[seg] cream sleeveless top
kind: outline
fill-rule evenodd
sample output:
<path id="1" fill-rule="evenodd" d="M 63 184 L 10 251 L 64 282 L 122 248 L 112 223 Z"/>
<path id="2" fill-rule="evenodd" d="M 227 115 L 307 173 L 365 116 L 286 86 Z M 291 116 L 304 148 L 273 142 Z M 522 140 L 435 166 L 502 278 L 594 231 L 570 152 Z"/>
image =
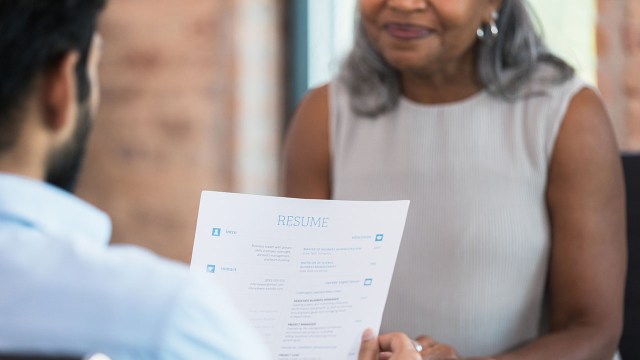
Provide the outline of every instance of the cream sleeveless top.
<path id="1" fill-rule="evenodd" d="M 403 331 L 414 337 L 425 333 L 440 342 L 451 344 L 464 356 L 484 356 L 504 352 L 540 337 L 545 331 L 545 289 L 550 250 L 550 226 L 545 198 L 548 170 L 558 131 L 571 99 L 586 84 L 575 77 L 560 85 L 541 87 L 545 91 L 514 102 L 507 102 L 482 91 L 460 102 L 437 105 L 423 105 L 402 97 L 394 110 L 374 118 L 358 116 L 351 111 L 349 94 L 341 83 L 335 79 L 330 85 L 330 114 L 332 170 L 332 198 L 337 199 L 362 200 L 411 200 L 408 218 L 383 319 L 382 332 Z M 533 81 L 528 89 L 537 91 Z"/>

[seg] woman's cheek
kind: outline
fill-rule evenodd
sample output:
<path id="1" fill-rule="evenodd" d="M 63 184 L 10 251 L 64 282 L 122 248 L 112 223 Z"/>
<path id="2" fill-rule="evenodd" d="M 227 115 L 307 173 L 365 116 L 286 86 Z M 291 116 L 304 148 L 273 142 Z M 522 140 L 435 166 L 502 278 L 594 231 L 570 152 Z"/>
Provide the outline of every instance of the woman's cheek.
<path id="1" fill-rule="evenodd" d="M 360 0 L 359 5 L 360 11 L 363 16 L 368 15 L 366 14 L 370 15 L 374 14 L 384 7 L 386 0 Z"/>

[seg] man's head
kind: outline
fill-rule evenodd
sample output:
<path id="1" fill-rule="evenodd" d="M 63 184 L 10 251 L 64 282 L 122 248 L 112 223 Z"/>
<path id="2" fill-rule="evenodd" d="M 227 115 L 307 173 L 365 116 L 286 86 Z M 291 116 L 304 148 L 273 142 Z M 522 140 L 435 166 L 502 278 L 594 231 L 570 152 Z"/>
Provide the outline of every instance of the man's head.
<path id="1" fill-rule="evenodd" d="M 24 163 L 24 175 L 34 175 L 62 188 L 72 190 L 92 123 L 92 117 L 99 103 L 97 68 L 101 42 L 96 33 L 97 18 L 107 0 L 0 0 L 0 159 L 12 165 L 8 168 L 17 168 Z M 39 176 L 33 169 L 41 167 Z"/>

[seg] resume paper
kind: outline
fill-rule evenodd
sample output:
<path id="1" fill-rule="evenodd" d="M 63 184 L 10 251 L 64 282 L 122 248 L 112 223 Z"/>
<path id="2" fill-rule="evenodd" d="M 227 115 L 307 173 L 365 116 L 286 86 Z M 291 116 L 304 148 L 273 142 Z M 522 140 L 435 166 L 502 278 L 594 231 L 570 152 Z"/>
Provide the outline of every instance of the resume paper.
<path id="1" fill-rule="evenodd" d="M 362 201 L 308 200 L 215 192 L 202 192 L 191 265 L 191 271 L 204 274 L 227 289 L 235 303 L 263 336 L 275 359 L 286 360 L 356 359 L 362 333 L 367 327 L 379 332 L 383 312 L 407 215 L 409 201 Z"/>

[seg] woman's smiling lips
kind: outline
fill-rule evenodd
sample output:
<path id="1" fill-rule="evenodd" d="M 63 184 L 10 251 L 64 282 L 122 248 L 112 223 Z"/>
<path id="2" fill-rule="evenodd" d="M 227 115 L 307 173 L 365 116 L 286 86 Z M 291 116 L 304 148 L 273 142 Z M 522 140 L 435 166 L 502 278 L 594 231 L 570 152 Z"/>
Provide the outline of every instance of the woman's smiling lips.
<path id="1" fill-rule="evenodd" d="M 402 40 L 414 40 L 423 38 L 429 36 L 434 31 L 426 27 L 409 24 L 397 23 L 388 23 L 383 26 L 384 30 L 388 32 L 392 37 Z"/>

